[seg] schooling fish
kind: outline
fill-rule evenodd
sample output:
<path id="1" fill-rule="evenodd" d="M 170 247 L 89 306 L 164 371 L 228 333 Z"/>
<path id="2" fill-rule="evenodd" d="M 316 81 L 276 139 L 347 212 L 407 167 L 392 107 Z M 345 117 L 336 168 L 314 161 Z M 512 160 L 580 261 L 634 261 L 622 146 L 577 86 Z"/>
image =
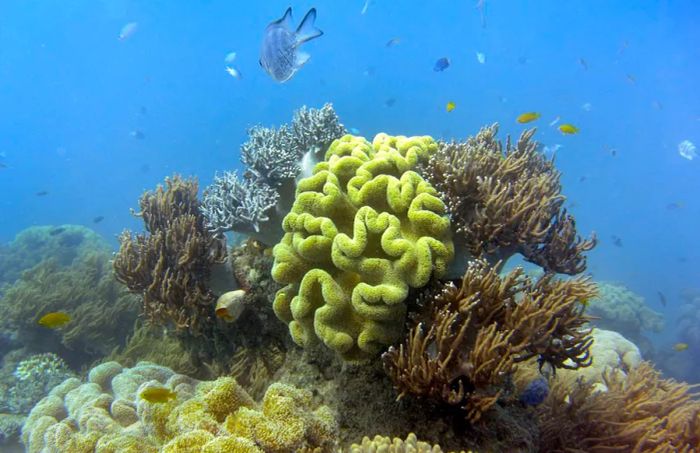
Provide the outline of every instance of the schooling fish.
<path id="1" fill-rule="evenodd" d="M 322 31 L 313 25 L 316 18 L 316 8 L 311 8 L 294 31 L 292 21 L 292 10 L 290 6 L 282 18 L 269 24 L 265 30 L 261 50 L 259 64 L 276 81 L 282 83 L 290 79 L 309 59 L 310 55 L 299 50 L 300 46 L 306 42 L 323 35 Z"/>
<path id="2" fill-rule="evenodd" d="M 453 111 L 456 107 L 456 105 L 453 101 L 449 101 L 446 105 L 446 111 L 449 112 Z"/>
<path id="3" fill-rule="evenodd" d="M 401 43 L 401 39 L 399 37 L 395 37 L 393 38 L 392 38 L 386 42 L 385 47 L 390 48 L 395 46 Z"/>
<path id="4" fill-rule="evenodd" d="M 41 326 L 52 329 L 60 328 L 70 322 L 71 318 L 67 313 L 61 312 L 51 312 L 42 316 L 37 322 Z"/>
<path id="5" fill-rule="evenodd" d="M 150 387 L 141 391 L 139 395 L 140 398 L 150 403 L 165 403 L 172 399 L 176 399 L 177 395 L 176 393 L 166 388 L 162 387 Z"/>
<path id="6" fill-rule="evenodd" d="M 124 41 L 131 37 L 136 31 L 138 27 L 138 23 L 136 22 L 129 22 L 123 26 L 118 37 L 119 41 Z"/>
<path id="7" fill-rule="evenodd" d="M 43 190 L 35 193 L 36 196 L 44 196 L 48 195 L 49 192 L 45 190 Z"/>
<path id="8" fill-rule="evenodd" d="M 623 247 L 622 240 L 621 238 L 615 235 L 613 235 L 611 236 L 614 245 L 621 248 Z"/>
<path id="9" fill-rule="evenodd" d="M 55 236 L 67 230 L 66 229 L 65 227 L 58 227 L 50 230 L 49 233 L 50 236 Z"/>
<path id="10" fill-rule="evenodd" d="M 104 220 L 104 216 L 101 216 L 101 215 L 93 218 L 93 223 L 97 224 Z"/>
<path id="11" fill-rule="evenodd" d="M 522 124 L 529 123 L 536 120 L 540 118 L 541 114 L 537 112 L 525 112 L 518 116 L 516 119 L 517 122 Z"/>
<path id="12" fill-rule="evenodd" d="M 451 64 L 450 60 L 446 57 L 442 57 L 437 60 L 434 66 L 433 70 L 436 72 L 441 72 L 448 68 Z"/>

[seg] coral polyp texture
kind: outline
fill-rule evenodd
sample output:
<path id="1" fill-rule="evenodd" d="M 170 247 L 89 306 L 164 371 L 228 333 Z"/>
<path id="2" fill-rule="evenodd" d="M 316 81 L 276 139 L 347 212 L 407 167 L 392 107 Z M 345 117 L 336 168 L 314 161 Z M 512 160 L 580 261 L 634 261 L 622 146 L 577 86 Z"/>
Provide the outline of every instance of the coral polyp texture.
<path id="1" fill-rule="evenodd" d="M 444 451 L 439 445 L 431 445 L 425 442 L 419 441 L 414 433 L 410 433 L 405 439 L 385 437 L 378 435 L 372 439 L 364 437 L 361 444 L 353 444 L 347 453 L 441 453 Z"/>
<path id="2" fill-rule="evenodd" d="M 226 172 L 221 176 L 215 177 L 214 183 L 205 190 L 202 211 L 207 220 L 207 228 L 218 234 L 228 231 L 243 232 L 272 246 L 282 235 L 279 224 L 293 202 L 294 180 L 300 174 L 303 157 L 308 154 L 310 160 L 315 160 L 315 155 L 326 150 L 333 140 L 345 135 L 345 129 L 330 104 L 326 104 L 320 109 L 310 109 L 303 107 L 294 113 L 293 123 L 276 129 L 256 126 L 248 130 L 249 139 L 241 147 L 241 161 L 246 166 L 242 177 L 235 172 Z"/>
<path id="3" fill-rule="evenodd" d="M 274 248 L 273 279 L 286 286 L 277 292 L 273 306 L 277 316 L 288 324 L 292 337 L 297 344 L 307 346 L 318 338 L 348 361 L 371 358 L 400 337 L 406 314 L 406 300 L 410 288 L 424 287 L 432 276 L 443 276 L 454 254 L 449 221 L 444 204 L 433 187 L 413 170 L 420 161 L 426 161 L 438 146 L 430 137 L 394 137 L 379 133 L 370 144 L 365 138 L 347 135 L 335 141 L 326 152 L 325 160 L 316 165 L 312 176 L 299 181 L 293 206 L 283 221 L 284 237 Z"/>
<path id="4" fill-rule="evenodd" d="M 186 331 L 193 335 L 199 335 L 214 323 L 213 310 L 216 296 L 207 284 L 213 265 L 226 259 L 225 241 L 212 235 L 205 227 L 197 198 L 198 185 L 195 179 L 183 179 L 177 175 L 166 179 L 166 187 L 158 186 L 155 192 L 145 192 L 140 199 L 140 211 L 137 215 L 143 219 L 147 233 L 134 235 L 126 230 L 120 237 L 120 248 L 114 259 L 115 276 L 133 292 L 141 295 L 143 300 L 143 313 L 148 320 L 156 324 L 171 325 L 178 331 Z"/>
<path id="5" fill-rule="evenodd" d="M 473 257 L 482 257 L 493 263 L 506 260 L 518 252 L 526 259 L 550 271 L 575 275 L 586 269 L 586 259 L 584 253 L 595 246 L 595 237 L 584 241 L 577 233 L 574 219 L 563 207 L 565 198 L 561 193 L 560 175 L 553 163 L 537 151 L 537 143 L 532 140 L 535 129 L 524 132 L 514 145 L 508 137 L 505 146 L 496 139 L 498 124 L 481 130 L 477 135 L 462 142 L 440 143 L 438 150 L 420 170 L 429 182 L 439 191 L 449 210 L 456 231 L 455 243 L 458 248 L 465 247 Z"/>
<path id="6" fill-rule="evenodd" d="M 662 378 L 649 362 L 643 362 L 627 374 L 606 372 L 602 378 L 606 391 L 600 391 L 596 384 L 579 381 L 572 386 L 568 381 L 561 381 L 553 386 L 548 399 L 538 409 L 540 424 L 540 451 L 583 451 L 597 453 L 616 451 L 672 453 L 679 452 L 694 452 L 700 444 L 700 402 L 687 384 Z"/>
<path id="7" fill-rule="evenodd" d="M 297 451 L 336 452 L 337 425 L 334 414 L 325 406 L 315 407 L 311 393 L 291 386 L 275 383 L 268 388 L 261 403 L 255 402 L 233 378 L 223 377 L 213 381 L 198 381 L 176 373 L 165 367 L 143 362 L 132 368 L 124 368 L 116 362 L 107 362 L 92 369 L 85 384 L 76 379 L 69 379 L 53 389 L 31 412 L 23 428 L 22 440 L 29 453 L 50 452 L 100 453 L 117 452 L 153 452 L 176 453 L 194 452 L 221 453 L 229 452 L 258 453 L 262 452 L 279 453 Z M 139 396 L 148 388 L 166 388 L 177 396 L 165 402 L 149 402 Z"/>
<path id="8" fill-rule="evenodd" d="M 501 399 L 505 404 L 510 400 L 505 394 L 517 364 L 535 358 L 542 364 L 547 363 L 553 367 L 575 369 L 590 365 L 589 347 L 592 341 L 583 311 L 582 302 L 595 295 L 595 286 L 583 277 L 562 281 L 547 274 L 535 282 L 526 277 L 520 267 L 502 277 L 482 259 L 471 263 L 459 287 L 451 283 L 440 284 L 426 292 L 422 299 L 423 314 L 418 316 L 405 341 L 397 347 L 391 347 L 383 356 L 386 371 L 401 395 L 410 395 L 437 400 L 460 409 L 471 423 L 476 423 Z"/>

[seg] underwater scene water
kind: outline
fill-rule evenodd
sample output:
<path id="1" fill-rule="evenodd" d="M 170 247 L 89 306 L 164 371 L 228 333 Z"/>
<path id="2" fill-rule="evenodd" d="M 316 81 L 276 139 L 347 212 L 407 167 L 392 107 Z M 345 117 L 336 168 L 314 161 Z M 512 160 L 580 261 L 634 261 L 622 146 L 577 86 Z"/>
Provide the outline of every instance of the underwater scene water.
<path id="1" fill-rule="evenodd" d="M 491 0 L 266 2 L 91 0 L 0 1 L 0 433 L 1 452 L 557 452 L 699 452 L 700 446 L 700 254 L 700 91 L 700 5 L 693 1 L 581 2 Z"/>

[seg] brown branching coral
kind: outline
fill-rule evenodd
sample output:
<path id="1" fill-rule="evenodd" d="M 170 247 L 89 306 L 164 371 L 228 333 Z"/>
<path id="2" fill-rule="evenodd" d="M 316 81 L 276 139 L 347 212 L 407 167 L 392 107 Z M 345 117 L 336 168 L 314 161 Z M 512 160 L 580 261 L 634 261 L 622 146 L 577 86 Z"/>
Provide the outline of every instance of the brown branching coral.
<path id="1" fill-rule="evenodd" d="M 604 375 L 604 381 L 608 391 L 597 391 L 593 384 L 578 382 L 574 389 L 561 382 L 553 385 L 548 398 L 539 409 L 541 441 L 540 450 L 549 452 L 578 451 L 601 453 L 614 451 L 635 452 L 694 452 L 700 443 L 700 402 L 687 384 L 668 379 L 663 379 L 650 363 L 645 362 L 627 375 L 609 372 Z"/>
<path id="2" fill-rule="evenodd" d="M 583 253 L 593 248 L 596 242 L 594 237 L 585 241 L 577 235 L 574 219 L 563 207 L 565 198 L 561 193 L 560 175 L 553 163 L 537 151 L 537 143 L 532 139 L 535 129 L 525 131 L 514 145 L 508 137 L 505 146 L 496 139 L 498 124 L 481 129 L 477 135 L 462 142 L 440 143 L 438 150 L 422 168 L 422 174 L 440 192 L 450 212 L 456 232 L 456 243 L 465 247 L 472 256 L 485 258 L 492 264 L 518 253 L 546 270 L 574 275 L 585 270 L 586 262 Z"/>
<path id="3" fill-rule="evenodd" d="M 155 192 L 145 192 L 140 199 L 140 212 L 135 214 L 143 218 L 147 233 L 134 235 L 126 230 L 120 237 L 120 249 L 114 260 L 114 269 L 118 280 L 125 284 L 133 292 L 141 294 L 143 298 L 143 312 L 147 319 L 156 324 L 171 324 L 179 331 L 186 331 L 195 336 L 206 330 L 204 326 L 213 323 L 213 304 L 216 298 L 207 283 L 213 264 L 223 262 L 226 257 L 225 241 L 215 237 L 205 229 L 197 198 L 198 185 L 195 179 L 183 179 L 177 175 L 172 178 L 166 178 L 166 187 L 158 186 Z"/>
<path id="4" fill-rule="evenodd" d="M 518 268 L 502 277 L 482 259 L 471 263 L 459 287 L 450 282 L 430 291 L 423 299 L 425 319 L 419 319 L 411 329 L 405 342 L 397 347 L 392 347 L 383 357 L 385 369 L 400 393 L 399 397 L 409 394 L 438 400 L 460 408 L 471 422 L 477 422 L 502 396 L 517 363 L 536 357 L 542 363 L 548 363 L 555 368 L 576 368 L 588 366 L 590 362 L 588 351 L 591 341 L 582 302 L 595 295 L 595 285 L 583 277 L 560 282 L 548 274 L 533 282 Z"/>

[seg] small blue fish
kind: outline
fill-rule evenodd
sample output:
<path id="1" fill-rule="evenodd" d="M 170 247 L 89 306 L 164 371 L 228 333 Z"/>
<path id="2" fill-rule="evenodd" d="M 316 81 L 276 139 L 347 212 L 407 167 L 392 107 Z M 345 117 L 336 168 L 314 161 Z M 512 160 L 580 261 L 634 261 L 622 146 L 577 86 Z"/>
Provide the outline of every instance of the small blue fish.
<path id="1" fill-rule="evenodd" d="M 443 57 L 439 59 L 438 59 L 435 64 L 433 70 L 436 72 L 441 72 L 448 68 L 450 65 L 450 61 L 447 57 Z"/>
<path id="2" fill-rule="evenodd" d="M 304 17 L 295 32 L 292 23 L 292 10 L 290 6 L 282 18 L 269 24 L 265 30 L 259 61 L 262 68 L 276 81 L 281 83 L 290 79 L 309 59 L 310 55 L 299 50 L 300 45 L 322 35 L 324 33 L 313 25 L 316 18 L 316 8 L 311 8 Z"/>

